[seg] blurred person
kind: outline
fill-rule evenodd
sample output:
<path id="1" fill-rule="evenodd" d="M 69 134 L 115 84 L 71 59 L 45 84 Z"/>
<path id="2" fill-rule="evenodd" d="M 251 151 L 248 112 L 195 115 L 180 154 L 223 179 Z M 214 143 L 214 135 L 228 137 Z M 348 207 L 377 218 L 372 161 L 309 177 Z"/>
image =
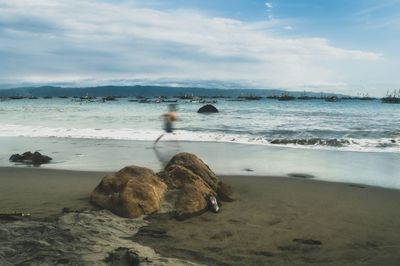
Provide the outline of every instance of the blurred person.
<path id="1" fill-rule="evenodd" d="M 177 115 L 176 111 L 177 109 L 177 105 L 175 104 L 169 104 L 168 107 L 169 111 L 162 115 L 164 127 L 162 128 L 164 129 L 166 133 L 173 133 L 174 127 L 173 129 L 173 124 L 177 119 Z M 156 145 L 161 138 L 166 134 L 164 133 L 163 133 L 155 140 L 154 145 Z"/>

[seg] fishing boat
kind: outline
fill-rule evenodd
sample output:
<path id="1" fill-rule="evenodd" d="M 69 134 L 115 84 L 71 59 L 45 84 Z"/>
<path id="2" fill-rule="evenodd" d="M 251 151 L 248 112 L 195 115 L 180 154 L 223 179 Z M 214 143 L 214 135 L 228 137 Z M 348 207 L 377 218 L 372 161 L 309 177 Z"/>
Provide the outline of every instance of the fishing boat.
<path id="1" fill-rule="evenodd" d="M 290 101 L 295 99 L 295 97 L 288 94 L 289 93 L 285 93 L 280 96 L 276 98 L 280 101 Z"/>
<path id="2" fill-rule="evenodd" d="M 192 103 L 203 103 L 206 101 L 204 100 L 200 97 L 194 97 L 189 101 Z"/>
<path id="3" fill-rule="evenodd" d="M 396 90 L 398 91 L 395 90 L 391 93 L 387 92 L 387 93 L 386 97 L 382 98 L 382 103 L 396 104 L 400 104 L 400 89 Z"/>
<path id="4" fill-rule="evenodd" d="M 325 97 L 325 101 L 330 102 L 337 102 L 338 101 L 338 97 L 336 96 L 327 96 L 329 97 Z"/>
<path id="5" fill-rule="evenodd" d="M 20 96 L 10 96 L 9 99 L 16 100 L 23 99 L 26 97 Z"/>

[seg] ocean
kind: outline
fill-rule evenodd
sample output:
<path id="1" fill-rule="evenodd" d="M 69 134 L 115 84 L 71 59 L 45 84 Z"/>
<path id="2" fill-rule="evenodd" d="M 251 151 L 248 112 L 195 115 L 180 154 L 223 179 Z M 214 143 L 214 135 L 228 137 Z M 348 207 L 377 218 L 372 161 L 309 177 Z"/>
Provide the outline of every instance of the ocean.
<path id="1" fill-rule="evenodd" d="M 179 121 L 175 125 L 176 130 L 174 135 L 166 136 L 165 140 L 221 142 L 266 145 L 274 145 L 316 149 L 331 149 L 344 151 L 375 152 L 400 152 L 400 105 L 383 104 L 378 100 L 367 101 L 353 100 L 344 100 L 337 102 L 326 102 L 322 100 L 298 100 L 285 102 L 271 99 L 263 99 L 258 101 L 235 101 L 219 100 L 215 106 L 219 109 L 220 113 L 207 115 L 196 113 L 202 104 L 191 103 L 187 100 L 180 100 L 178 104 Z M 0 101 L 0 136 L 7 137 L 14 136 L 101 139 L 153 141 L 162 133 L 162 122 L 160 115 L 167 111 L 167 103 L 150 104 L 131 102 L 127 98 L 103 103 L 100 99 L 92 102 L 53 98 L 55 99 L 31 99 Z"/>
<path id="2" fill-rule="evenodd" d="M 326 102 L 322 100 L 298 100 L 286 102 L 269 99 L 239 102 L 220 99 L 215 105 L 221 112 L 213 114 L 198 114 L 197 110 L 203 105 L 183 100 L 178 101 L 179 120 L 175 123 L 175 134 L 166 134 L 154 150 L 153 141 L 163 132 L 161 115 L 168 110 L 168 103 L 145 103 L 131 102 L 126 98 L 103 103 L 100 99 L 92 102 L 55 98 L 51 99 L 37 99 L 9 100 L 0 102 L 0 166 L 15 166 L 7 160 L 11 154 L 37 150 L 53 158 L 52 163 L 41 167 L 48 168 L 113 172 L 127 165 L 133 164 L 148 167 L 156 171 L 160 170 L 173 155 L 183 151 L 195 153 L 207 163 L 218 175 L 269 175 L 310 177 L 317 180 L 362 184 L 400 189 L 400 105 L 382 104 L 379 100 L 368 101 L 346 100 L 335 102 Z"/>

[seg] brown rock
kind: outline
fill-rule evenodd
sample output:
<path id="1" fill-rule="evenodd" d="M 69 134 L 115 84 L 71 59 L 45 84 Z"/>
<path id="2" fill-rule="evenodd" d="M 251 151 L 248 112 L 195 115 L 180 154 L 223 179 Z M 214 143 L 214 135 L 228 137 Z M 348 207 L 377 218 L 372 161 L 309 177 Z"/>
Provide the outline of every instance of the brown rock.
<path id="1" fill-rule="evenodd" d="M 158 173 L 158 176 L 168 185 L 169 189 L 180 189 L 180 195 L 175 205 L 176 214 L 178 219 L 183 219 L 204 212 L 207 208 L 210 196 L 216 196 L 218 200 L 227 201 L 233 201 L 230 197 L 231 189 L 219 181 L 217 177 L 203 161 L 193 154 L 187 153 L 182 153 L 175 155 L 167 165 L 164 171 Z"/>
<path id="2" fill-rule="evenodd" d="M 161 200 L 165 192 L 167 187 L 152 170 L 146 168 L 134 166 L 127 166 L 113 175 L 105 176 L 98 186 L 94 190 L 91 195 L 91 202 L 103 208 L 107 209 L 120 216 L 130 218 L 136 218 L 144 214 L 150 214 L 155 212 L 159 209 Z"/>
<path id="3" fill-rule="evenodd" d="M 205 182 L 214 190 L 216 190 L 218 185 L 218 179 L 214 173 L 210 169 L 207 164 L 206 164 L 194 154 L 186 153 L 179 153 L 172 158 L 165 168 L 165 172 L 169 172 L 173 171 L 176 167 L 176 165 L 183 167 L 190 171 L 197 176 L 195 179 L 199 177 Z M 182 181 L 180 176 L 169 175 L 170 179 L 172 177 L 173 180 L 178 183 Z"/>
<path id="4" fill-rule="evenodd" d="M 176 218 L 180 220 L 191 217 L 195 215 L 201 214 L 207 210 L 208 203 L 206 198 L 202 192 L 195 185 L 189 184 L 185 184 L 182 188 L 177 202 L 175 206 L 176 214 Z"/>

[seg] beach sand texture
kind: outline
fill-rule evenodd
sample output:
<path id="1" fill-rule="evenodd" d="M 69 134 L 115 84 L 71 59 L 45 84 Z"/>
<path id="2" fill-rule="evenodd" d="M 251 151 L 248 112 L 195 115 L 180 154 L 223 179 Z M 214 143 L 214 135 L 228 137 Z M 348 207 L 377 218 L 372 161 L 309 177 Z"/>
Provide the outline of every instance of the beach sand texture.
<path id="1" fill-rule="evenodd" d="M 0 168 L 0 211 L 10 211 L 14 210 L 33 213 L 30 218 L 13 221 L 1 220 L 0 249 L 0 260 L 9 264 L 22 263 L 24 257 L 28 262 L 40 262 L 39 258 L 48 257 L 48 262 L 58 262 L 98 261 L 104 264 L 109 252 L 124 246 L 139 251 L 142 256 L 154 252 L 152 263 L 176 264 L 192 262 L 211 265 L 355 265 L 398 265 L 400 258 L 399 250 L 400 236 L 400 191 L 364 186 L 280 177 L 224 176 L 220 179 L 232 186 L 236 201 L 224 204 L 218 214 L 208 213 L 182 221 L 170 220 L 166 214 L 155 215 L 142 219 L 129 221 L 115 216 L 107 212 L 93 210 L 88 201 L 89 194 L 105 174 L 100 172 L 85 172 L 23 168 Z M 61 213 L 63 207 L 86 211 Z M 48 252 L 50 246 L 55 250 Z"/>

